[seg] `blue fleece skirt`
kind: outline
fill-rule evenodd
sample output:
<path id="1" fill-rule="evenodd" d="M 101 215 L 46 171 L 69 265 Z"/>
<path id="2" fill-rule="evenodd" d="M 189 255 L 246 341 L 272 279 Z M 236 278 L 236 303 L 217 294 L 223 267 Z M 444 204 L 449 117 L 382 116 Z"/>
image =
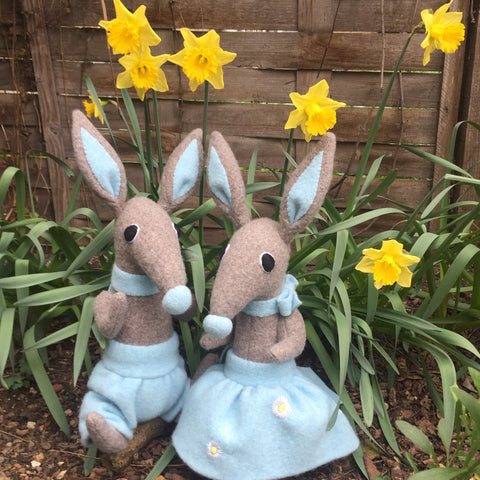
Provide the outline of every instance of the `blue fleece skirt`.
<path id="1" fill-rule="evenodd" d="M 219 480 L 269 480 L 299 474 L 351 453 L 359 447 L 358 438 L 343 413 L 339 410 L 335 425 L 327 432 L 327 426 L 336 408 L 338 398 L 310 368 L 297 367 L 293 359 L 285 362 L 268 364 L 253 362 L 240 358 L 230 350 L 227 354 L 225 363 L 210 367 L 194 384 L 187 395 L 178 424 L 173 434 L 173 443 L 180 457 L 195 471 L 209 478 Z"/>
<path id="2" fill-rule="evenodd" d="M 136 424 L 158 417 L 170 422 L 180 412 L 186 392 L 189 386 L 189 380 L 185 371 L 184 361 L 178 352 L 179 340 L 176 333 L 167 342 L 148 346 L 127 345 L 110 339 L 101 360 L 95 367 L 88 381 L 89 392 L 85 396 L 79 413 L 79 429 L 82 443 L 88 447 L 91 443 L 86 425 L 86 415 L 91 412 L 97 412 L 104 416 L 108 422 L 123 434 L 127 439 L 131 440 Z"/>

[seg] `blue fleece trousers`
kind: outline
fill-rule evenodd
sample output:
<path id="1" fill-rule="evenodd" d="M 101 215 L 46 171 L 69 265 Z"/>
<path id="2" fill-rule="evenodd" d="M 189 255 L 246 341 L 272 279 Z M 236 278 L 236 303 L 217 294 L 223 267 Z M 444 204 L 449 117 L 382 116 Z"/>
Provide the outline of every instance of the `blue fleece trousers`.
<path id="1" fill-rule="evenodd" d="M 88 381 L 89 392 L 85 396 L 79 413 L 79 427 L 82 443 L 86 446 L 91 446 L 91 441 L 86 425 L 86 415 L 91 412 L 97 412 L 104 416 L 106 420 L 128 439 L 132 438 L 134 430 L 139 422 L 143 422 L 159 416 L 167 421 L 172 421 L 182 408 L 185 395 L 189 387 L 189 380 L 185 371 L 184 361 L 178 350 L 179 342 L 178 337 L 176 334 L 166 342 L 148 346 L 127 345 L 110 339 L 101 360 L 95 367 Z"/>

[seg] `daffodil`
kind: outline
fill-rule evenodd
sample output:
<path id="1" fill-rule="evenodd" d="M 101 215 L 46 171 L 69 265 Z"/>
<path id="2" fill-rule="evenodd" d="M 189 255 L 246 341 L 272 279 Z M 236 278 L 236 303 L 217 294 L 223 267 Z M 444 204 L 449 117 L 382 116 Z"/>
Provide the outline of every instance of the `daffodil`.
<path id="1" fill-rule="evenodd" d="M 213 29 L 202 36 L 197 38 L 187 27 L 180 30 L 184 40 L 184 49 L 170 57 L 171 62 L 182 67 L 184 73 L 189 79 L 189 87 L 193 92 L 197 89 L 199 85 L 207 81 L 216 89 L 224 89 L 223 72 L 223 66 L 233 61 L 237 54 L 225 51 L 220 47 L 220 37 Z"/>
<path id="2" fill-rule="evenodd" d="M 424 24 L 426 32 L 426 37 L 421 44 L 422 48 L 425 48 L 423 63 L 425 66 L 430 60 L 430 55 L 435 49 L 439 49 L 445 53 L 453 53 L 464 39 L 465 35 L 465 27 L 461 22 L 462 16 L 462 12 L 447 12 L 453 0 L 443 5 L 434 12 L 430 9 L 423 10 L 421 13 L 422 20 Z"/>
<path id="3" fill-rule="evenodd" d="M 164 72 L 160 68 L 169 58 L 168 54 L 157 56 L 152 56 L 149 48 L 143 48 L 131 54 L 119 58 L 119 62 L 126 70 L 118 75 L 116 83 L 117 88 L 123 89 L 135 87 L 139 98 L 143 101 L 147 90 L 151 88 L 156 91 L 163 92 L 168 90 L 168 86 Z"/>
<path id="4" fill-rule="evenodd" d="M 382 246 L 380 250 L 372 248 L 366 249 L 362 252 L 364 256 L 354 269 L 366 273 L 373 273 L 375 287 L 378 289 L 385 285 L 392 285 L 396 282 L 403 287 L 409 287 L 411 284 L 412 273 L 407 267 L 419 262 L 420 258 L 409 254 L 403 249 L 403 245 L 395 240 L 382 241 Z"/>
<path id="5" fill-rule="evenodd" d="M 89 97 L 90 101 L 86 100 L 82 101 L 88 118 L 92 118 L 91 117 L 93 114 L 95 118 L 101 119 L 100 120 L 102 124 L 104 123 L 104 119 L 102 114 L 95 103 L 94 103 L 92 98 L 89 94 Z M 107 101 L 99 101 L 103 109 L 108 103 Z"/>
<path id="6" fill-rule="evenodd" d="M 292 111 L 285 125 L 285 129 L 292 129 L 300 126 L 308 143 L 313 135 L 323 135 L 336 124 L 336 110 L 346 105 L 345 103 L 336 101 L 327 97 L 330 89 L 326 80 L 322 80 L 315 85 L 309 88 L 307 94 L 303 95 L 296 92 L 291 93 L 290 97 L 297 110 Z"/>
<path id="7" fill-rule="evenodd" d="M 132 53 L 141 47 L 154 46 L 158 44 L 161 40 L 159 36 L 152 29 L 145 15 L 146 7 L 142 4 L 133 14 L 124 6 L 120 0 L 114 0 L 116 18 L 110 21 L 100 21 L 99 25 L 108 31 L 108 41 L 113 50 L 113 54 L 127 54 Z"/>

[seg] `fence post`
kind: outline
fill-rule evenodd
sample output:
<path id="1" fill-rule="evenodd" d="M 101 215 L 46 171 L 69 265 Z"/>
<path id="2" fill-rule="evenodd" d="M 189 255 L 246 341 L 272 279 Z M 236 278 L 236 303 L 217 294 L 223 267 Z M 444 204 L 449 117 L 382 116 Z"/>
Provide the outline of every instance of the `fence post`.
<path id="1" fill-rule="evenodd" d="M 56 80 L 54 74 L 44 15 L 44 6 L 42 0 L 22 0 L 22 10 L 24 15 L 26 28 L 28 33 L 37 88 L 41 121 L 46 151 L 65 161 L 64 145 L 62 136 L 61 119 L 56 88 Z M 65 173 L 59 165 L 50 160 L 48 166 L 49 170 L 55 218 L 57 222 L 63 219 L 68 203 L 68 194 L 67 179 Z"/>

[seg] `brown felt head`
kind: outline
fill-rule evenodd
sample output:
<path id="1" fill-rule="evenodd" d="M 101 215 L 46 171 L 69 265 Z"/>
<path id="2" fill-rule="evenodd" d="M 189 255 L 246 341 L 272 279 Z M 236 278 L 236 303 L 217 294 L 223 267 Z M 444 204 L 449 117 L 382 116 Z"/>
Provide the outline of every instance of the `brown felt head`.
<path id="1" fill-rule="evenodd" d="M 161 199 L 156 203 L 146 197 L 138 197 L 127 200 L 127 181 L 124 166 L 115 151 L 81 111 L 75 110 L 73 114 L 72 136 L 74 149 L 79 168 L 90 188 L 114 210 L 116 217 L 114 239 L 116 263 L 121 270 L 135 274 L 146 274 L 163 293 L 176 285 L 185 285 L 186 277 L 177 235 L 169 215 L 182 202 L 192 194 L 199 178 L 202 167 L 201 129 L 197 129 L 188 135 L 171 154 L 166 165 L 162 179 Z"/>
<path id="2" fill-rule="evenodd" d="M 251 221 L 246 207 L 245 188 L 238 164 L 230 148 L 219 132 L 215 132 L 211 137 L 208 152 L 207 166 L 208 182 L 213 197 L 224 214 L 231 219 L 238 230 L 234 234 L 219 267 L 211 297 L 211 315 L 232 319 L 251 301 L 271 299 L 281 293 L 290 255 L 289 242 L 314 219 L 326 195 L 332 176 L 335 147 L 335 136 L 330 133 L 323 136 L 316 150 L 304 159 L 288 180 L 281 203 L 279 222 L 266 218 L 261 218 Z M 252 343 L 263 342 L 261 338 L 251 338 Z"/>

